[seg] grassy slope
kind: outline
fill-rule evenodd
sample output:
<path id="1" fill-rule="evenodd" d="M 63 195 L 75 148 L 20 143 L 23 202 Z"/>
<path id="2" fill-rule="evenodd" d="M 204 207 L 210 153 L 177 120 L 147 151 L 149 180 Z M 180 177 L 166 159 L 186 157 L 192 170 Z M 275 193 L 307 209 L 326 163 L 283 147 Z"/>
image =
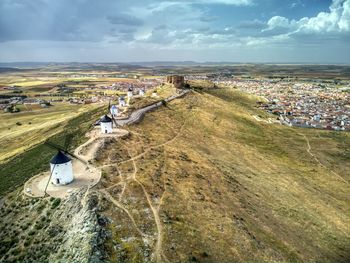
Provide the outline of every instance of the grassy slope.
<path id="1" fill-rule="evenodd" d="M 232 89 L 220 89 L 201 94 L 189 95 L 170 104 L 171 110 L 164 108 L 148 114 L 140 124 L 130 127 L 132 135 L 124 141 L 119 141 L 106 149 L 104 163 L 108 163 L 107 159 L 115 162 L 146 151 L 144 156 L 136 160 L 137 172 L 136 176 L 148 192 L 154 205 L 158 206 L 163 230 L 163 253 L 169 261 L 184 261 L 197 260 L 205 262 L 262 261 L 311 261 L 315 260 L 344 262 L 349 259 L 350 233 L 349 183 L 344 183 L 340 176 L 349 182 L 349 156 L 350 134 L 317 130 L 289 128 L 285 126 L 271 125 L 255 121 L 250 114 L 265 114 L 253 108 L 256 98 L 242 94 Z M 127 216 L 118 210 L 107 206 L 105 213 L 115 220 L 109 227 L 113 232 L 113 246 L 120 244 L 121 249 L 110 253 L 113 260 L 142 259 L 142 242 Z M 131 181 L 127 185 L 122 202 L 131 213 L 140 229 L 147 231 L 155 231 L 155 225 L 140 185 Z M 112 167 L 106 170 L 100 187 L 109 186 L 121 180 L 116 169 Z M 131 161 L 118 167 L 123 176 L 130 175 L 134 169 Z M 311 151 L 327 168 L 320 166 L 307 151 L 306 139 L 303 134 L 310 140 Z M 121 192 L 121 185 L 117 185 L 109 191 L 116 196 Z M 176 139 L 164 145 L 160 145 L 177 135 Z M 331 173 L 329 167 L 339 175 Z M 131 236 L 131 241 L 124 241 Z"/>
<path id="2" fill-rule="evenodd" d="M 49 161 L 55 153 L 55 150 L 41 143 L 27 150 L 4 163 L 0 164 L 0 196 L 14 189 L 36 174 L 49 168 Z M 85 112 L 72 119 L 65 121 L 63 121 L 57 129 L 59 128 L 60 132 L 52 136 L 50 129 L 42 129 L 35 135 L 39 135 L 45 139 L 50 138 L 50 141 L 54 142 L 60 145 L 64 145 L 66 134 L 73 134 L 71 145 L 72 149 L 81 144 L 84 139 L 84 135 L 95 121 L 101 116 L 105 107 L 101 108 L 96 108 L 88 112 Z"/>
<path id="3" fill-rule="evenodd" d="M 84 112 L 87 112 L 99 106 L 93 104 L 89 105 L 72 105 L 68 103 L 58 103 L 54 106 L 47 108 L 41 108 L 31 111 L 27 111 L 24 108 L 22 112 L 13 114 L 9 113 L 0 113 L 0 142 L 3 146 L 0 150 L 0 163 L 13 156 L 22 152 L 48 137 L 58 132 L 62 131 L 63 126 L 61 124 L 75 117 Z M 17 121 L 21 123 L 21 126 L 16 125 Z"/>

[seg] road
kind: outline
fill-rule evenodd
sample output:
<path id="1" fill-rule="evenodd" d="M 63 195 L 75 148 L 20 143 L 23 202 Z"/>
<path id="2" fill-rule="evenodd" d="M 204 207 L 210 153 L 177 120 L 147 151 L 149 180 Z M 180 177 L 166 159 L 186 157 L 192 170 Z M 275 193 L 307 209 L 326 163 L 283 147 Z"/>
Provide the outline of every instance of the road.
<path id="1" fill-rule="evenodd" d="M 141 120 L 145 113 L 152 110 L 162 106 L 163 104 L 162 102 L 158 102 L 140 109 L 136 110 L 133 112 L 131 114 L 127 119 L 124 119 L 116 120 L 117 125 L 121 126 L 128 125 L 135 123 Z M 179 94 L 174 95 L 164 99 L 167 102 L 169 102 L 173 100 L 181 97 L 190 92 L 190 90 L 185 90 Z"/>

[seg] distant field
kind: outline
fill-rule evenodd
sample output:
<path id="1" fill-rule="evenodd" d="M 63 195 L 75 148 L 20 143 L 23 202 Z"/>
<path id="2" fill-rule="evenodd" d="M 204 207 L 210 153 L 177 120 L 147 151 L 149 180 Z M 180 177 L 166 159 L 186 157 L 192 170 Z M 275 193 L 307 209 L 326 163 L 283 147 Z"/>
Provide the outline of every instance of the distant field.
<path id="1" fill-rule="evenodd" d="M 21 185 L 31 177 L 41 172 L 49 169 L 49 161 L 57 151 L 41 143 L 43 141 L 47 139 L 59 145 L 63 146 L 65 142 L 66 134 L 72 134 L 70 149 L 73 149 L 86 140 L 84 136 L 87 131 L 92 128 L 93 123 L 105 112 L 105 107 L 85 107 L 75 108 L 66 106 L 62 107 L 60 111 L 56 110 L 52 110 L 48 113 L 37 114 L 37 117 L 33 119 L 25 117 L 22 118 L 34 122 L 30 126 L 26 123 L 14 132 L 11 139 L 6 136 L 6 140 L 2 137 L 6 134 L 2 126 L 1 131 L 0 145 L 5 145 L 8 152 L 17 155 L 7 160 L 0 163 L 0 196 L 1 196 Z M 1 157 L 5 149 L 1 148 Z M 59 116 L 59 120 L 55 121 L 56 116 Z M 13 122 L 9 117 L 6 121 Z M 0 124 L 4 123 L 0 119 Z M 70 115 L 72 112 L 75 114 Z"/>
<path id="2" fill-rule="evenodd" d="M 41 72 L 37 72 L 36 74 L 28 75 L 24 77 L 22 75 L 8 74 L 0 74 L 0 86 L 18 86 L 26 88 L 27 87 L 34 87 L 44 85 L 56 85 L 60 83 L 66 83 L 67 86 L 78 86 L 85 87 L 88 83 L 92 84 L 96 83 L 97 84 L 111 84 L 115 82 L 133 82 L 136 80 L 133 78 L 97 77 L 92 76 L 94 74 L 93 73 L 87 75 L 92 75 L 85 77 L 72 77 L 65 73 L 61 73 L 60 75 L 43 77 Z M 83 82 L 85 84 L 79 84 Z"/>
<path id="3" fill-rule="evenodd" d="M 41 141 L 42 141 L 63 129 L 62 122 L 69 120 L 84 112 L 87 112 L 99 106 L 95 104 L 83 105 L 74 105 L 67 103 L 57 103 L 53 106 L 48 108 L 35 107 L 30 105 L 26 106 L 22 106 L 25 111 L 25 107 L 29 109 L 33 108 L 33 110 L 16 113 L 0 113 L 0 146 L 0 163 L 10 157 L 22 152 Z M 22 125 L 16 125 L 16 123 L 20 123 Z"/>

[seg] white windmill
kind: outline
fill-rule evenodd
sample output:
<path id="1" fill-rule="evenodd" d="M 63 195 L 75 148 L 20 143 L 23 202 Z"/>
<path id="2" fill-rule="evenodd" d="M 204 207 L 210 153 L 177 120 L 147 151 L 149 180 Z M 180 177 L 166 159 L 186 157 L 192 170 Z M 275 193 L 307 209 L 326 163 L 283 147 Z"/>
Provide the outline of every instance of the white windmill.
<path id="1" fill-rule="evenodd" d="M 133 90 L 130 86 L 127 93 L 127 97 L 130 99 L 133 95 Z"/>
<path id="2" fill-rule="evenodd" d="M 120 107 L 125 107 L 126 105 L 125 97 L 121 96 L 118 98 L 118 101 Z"/>
<path id="3" fill-rule="evenodd" d="M 116 105 L 112 105 L 110 109 L 110 112 L 113 117 L 117 117 L 119 114 L 119 109 Z"/>
<path id="4" fill-rule="evenodd" d="M 141 88 L 139 91 L 139 96 L 143 97 L 145 94 L 145 88 Z"/>
<path id="5" fill-rule="evenodd" d="M 65 146 L 63 147 L 52 142 L 46 140 L 45 144 L 57 150 L 57 152 L 50 161 L 50 175 L 49 179 L 45 188 L 45 195 L 47 194 L 46 190 L 50 181 L 53 185 L 60 186 L 65 185 L 71 183 L 74 179 L 74 175 L 73 171 L 72 160 L 70 157 L 74 158 L 82 162 L 87 166 L 87 163 L 72 153 L 68 151 L 69 144 L 72 138 L 72 134 L 66 135 L 65 140 Z"/>
<path id="6" fill-rule="evenodd" d="M 50 168 L 52 176 L 51 177 L 51 182 L 55 185 L 65 185 L 70 183 L 74 180 L 72 162 L 71 158 L 70 158 L 61 151 L 59 150 L 55 156 L 51 159 L 50 164 Z"/>
<path id="7" fill-rule="evenodd" d="M 108 115 L 108 114 L 111 110 L 110 103 L 110 101 L 107 109 L 107 113 L 99 119 L 101 129 L 101 133 L 112 133 L 113 131 L 113 121 L 115 125 L 117 128 L 117 124 L 115 119 L 114 118 L 113 114 L 111 114 L 111 119 Z"/>
<path id="8" fill-rule="evenodd" d="M 113 131 L 112 123 L 112 119 L 109 117 L 107 116 L 109 115 L 104 115 L 100 120 L 101 133 L 112 133 Z"/>

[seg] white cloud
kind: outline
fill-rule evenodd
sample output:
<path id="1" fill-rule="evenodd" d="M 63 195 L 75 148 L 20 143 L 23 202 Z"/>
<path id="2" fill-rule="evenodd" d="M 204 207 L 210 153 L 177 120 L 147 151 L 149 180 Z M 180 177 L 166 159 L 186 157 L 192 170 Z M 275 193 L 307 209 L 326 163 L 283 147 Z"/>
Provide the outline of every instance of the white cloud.
<path id="1" fill-rule="evenodd" d="M 278 16 L 274 16 L 267 22 L 268 28 L 269 29 L 273 29 L 277 27 L 283 27 L 285 28 L 290 27 L 290 23 L 288 19 L 284 17 Z"/>
<path id="2" fill-rule="evenodd" d="M 318 13 L 316 17 L 305 17 L 299 20 L 289 20 L 285 17 L 277 16 L 272 17 L 267 23 L 268 28 L 263 30 L 264 31 L 272 30 L 278 28 L 289 28 L 289 34 L 294 34 L 299 33 L 308 34 L 320 33 L 318 34 L 337 33 L 346 33 L 350 32 L 350 0 L 333 0 L 329 12 L 322 12 Z"/>

